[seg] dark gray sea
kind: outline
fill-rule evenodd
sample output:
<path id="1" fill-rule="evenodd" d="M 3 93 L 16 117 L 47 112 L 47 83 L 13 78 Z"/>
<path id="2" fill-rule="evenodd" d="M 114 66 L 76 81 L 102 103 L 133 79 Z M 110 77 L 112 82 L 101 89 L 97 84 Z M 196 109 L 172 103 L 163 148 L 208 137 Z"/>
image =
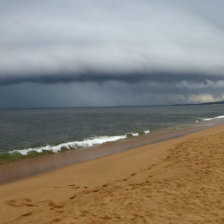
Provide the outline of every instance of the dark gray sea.
<path id="1" fill-rule="evenodd" d="M 0 152 L 7 152 L 15 150 L 22 150 L 20 152 L 25 155 L 27 152 L 32 151 L 42 152 L 44 150 L 50 150 L 55 152 L 59 151 L 63 148 L 74 148 L 85 147 L 126 138 L 132 136 L 137 136 L 143 134 L 148 134 L 157 130 L 176 128 L 187 125 L 199 124 L 203 122 L 211 122 L 215 120 L 224 120 L 224 105 L 220 104 L 214 105 L 173 106 L 132 107 L 96 108 L 75 108 L 53 109 L 8 109 L 0 110 Z"/>

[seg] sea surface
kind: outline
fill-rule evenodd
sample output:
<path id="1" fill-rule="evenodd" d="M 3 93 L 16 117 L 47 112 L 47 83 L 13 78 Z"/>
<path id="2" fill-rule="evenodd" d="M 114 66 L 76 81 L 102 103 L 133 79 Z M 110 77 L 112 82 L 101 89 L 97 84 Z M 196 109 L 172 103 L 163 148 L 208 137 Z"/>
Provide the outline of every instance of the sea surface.
<path id="1" fill-rule="evenodd" d="M 128 138 L 128 137 L 149 134 L 158 130 L 179 128 L 188 125 L 199 125 L 206 122 L 212 122 L 216 120 L 224 121 L 224 105 L 220 104 L 214 105 L 173 106 L 132 107 L 121 107 L 99 108 L 74 108 L 52 109 L 8 109 L 0 110 L 0 153 L 9 153 L 17 152 L 24 155 L 34 151 L 39 153 L 47 151 L 57 152 L 63 150 L 70 149 L 83 148 Z"/>

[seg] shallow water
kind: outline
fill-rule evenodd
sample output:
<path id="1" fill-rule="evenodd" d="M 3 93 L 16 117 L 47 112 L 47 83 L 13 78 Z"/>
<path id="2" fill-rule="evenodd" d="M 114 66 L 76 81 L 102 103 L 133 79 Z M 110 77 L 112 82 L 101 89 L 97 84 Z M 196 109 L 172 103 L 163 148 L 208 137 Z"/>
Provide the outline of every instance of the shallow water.
<path id="1" fill-rule="evenodd" d="M 47 109 L 14 109 L 0 110 L 0 152 L 8 152 L 14 150 L 22 150 L 31 148 L 35 148 L 36 151 L 49 145 L 49 150 L 52 150 L 52 146 L 56 147 L 61 144 L 66 147 L 73 147 L 67 143 L 79 142 L 84 143 L 76 147 L 85 146 L 92 146 L 85 143 L 89 141 L 100 143 L 99 139 L 104 139 L 103 143 L 110 139 L 118 140 L 120 136 L 127 137 L 128 133 L 135 133 L 149 130 L 152 131 L 168 128 L 174 128 L 195 123 L 196 122 L 212 122 L 213 119 L 203 121 L 203 119 L 209 118 L 223 119 L 223 117 L 218 117 L 224 115 L 224 105 L 196 105 L 194 106 L 165 106 L 143 107 L 125 107 L 103 108 L 81 108 Z M 110 138 L 115 135 L 118 138 Z"/>

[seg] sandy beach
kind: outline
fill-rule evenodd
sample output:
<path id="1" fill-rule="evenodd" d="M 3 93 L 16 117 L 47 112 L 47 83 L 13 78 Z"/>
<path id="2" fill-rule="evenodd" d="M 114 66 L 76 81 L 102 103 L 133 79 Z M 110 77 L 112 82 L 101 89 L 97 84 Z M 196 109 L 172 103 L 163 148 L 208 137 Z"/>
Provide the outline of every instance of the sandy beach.
<path id="1" fill-rule="evenodd" d="M 224 223 L 224 203 L 223 199 L 224 191 L 224 126 L 221 125 L 173 139 L 140 147 L 127 151 L 61 168 L 18 181 L 0 186 L 0 223 L 44 223 L 134 223 Z"/>

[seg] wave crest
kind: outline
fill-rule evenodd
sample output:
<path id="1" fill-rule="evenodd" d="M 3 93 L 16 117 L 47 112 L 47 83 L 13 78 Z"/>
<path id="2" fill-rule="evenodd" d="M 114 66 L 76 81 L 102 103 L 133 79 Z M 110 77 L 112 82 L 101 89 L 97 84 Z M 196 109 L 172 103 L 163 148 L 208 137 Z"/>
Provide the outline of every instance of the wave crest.
<path id="1" fill-rule="evenodd" d="M 20 149 L 13 150 L 9 152 L 11 154 L 15 152 L 17 152 L 25 156 L 29 153 L 32 152 L 42 153 L 48 151 L 50 151 L 56 153 L 65 150 L 81 148 L 86 148 L 94 146 L 103 144 L 109 142 L 113 142 L 127 138 L 129 134 L 127 134 L 128 135 L 109 136 L 102 136 L 89 139 L 85 139 L 81 141 L 77 141 L 62 143 L 58 145 L 47 145 L 42 147 L 30 148 L 24 149 L 18 150 Z M 131 132 L 130 135 L 135 137 L 141 135 L 141 133 L 141 132 Z M 144 131 L 142 133 L 147 134 L 148 134 L 151 132 L 148 130 Z"/>
<path id="2" fill-rule="evenodd" d="M 93 138 L 87 139 L 85 139 L 81 141 L 76 141 L 64 143 L 62 143 L 58 145 L 48 145 L 41 147 L 30 148 L 19 150 L 13 150 L 8 153 L 12 154 L 16 152 L 20 153 L 22 155 L 26 156 L 28 153 L 33 152 L 42 153 L 48 151 L 55 153 L 65 150 L 81 148 L 86 148 L 94 146 L 103 144 L 109 142 L 113 142 L 127 138 L 129 134 L 126 135 L 114 136 L 101 136 Z M 146 130 L 142 132 L 134 132 L 130 133 L 131 136 L 139 136 L 142 134 L 140 133 L 148 134 L 151 132 L 148 130 Z"/>
<path id="3" fill-rule="evenodd" d="M 126 135 L 121 135 L 123 136 L 104 136 L 98 137 L 91 139 L 85 139 L 82 141 L 76 141 L 64 143 L 57 145 L 53 146 L 51 145 L 47 145 L 43 147 L 29 148 L 28 149 L 16 150 L 10 151 L 10 153 L 17 152 L 21 153 L 23 155 L 27 155 L 29 152 L 34 151 L 41 153 L 44 151 L 51 151 L 55 153 L 56 153 L 63 150 L 64 149 L 71 149 L 84 148 L 91 147 L 97 145 L 103 144 L 107 142 L 112 142 L 127 138 L 126 137 Z"/>
<path id="4" fill-rule="evenodd" d="M 208 121 L 216 119 L 223 119 L 224 117 L 224 115 L 220 115 L 222 116 L 218 116 L 210 118 L 205 118 L 201 120 L 205 121 Z"/>

